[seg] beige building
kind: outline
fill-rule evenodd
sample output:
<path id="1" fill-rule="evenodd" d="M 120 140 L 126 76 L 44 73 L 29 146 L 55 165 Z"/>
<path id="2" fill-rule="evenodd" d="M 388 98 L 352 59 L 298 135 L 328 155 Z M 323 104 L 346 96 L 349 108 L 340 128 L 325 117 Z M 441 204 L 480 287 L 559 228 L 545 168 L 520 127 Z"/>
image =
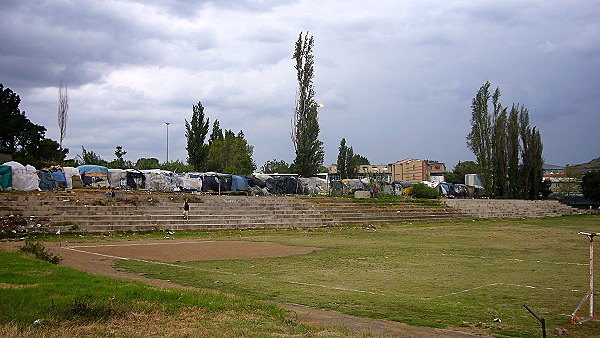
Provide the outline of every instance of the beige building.
<path id="1" fill-rule="evenodd" d="M 438 162 L 428 162 L 424 160 L 409 158 L 406 159 L 402 160 L 388 165 L 390 169 L 392 181 L 398 181 L 414 183 L 418 183 L 422 181 L 429 181 L 434 180 L 439 181 L 443 181 L 443 176 L 446 171 L 445 164 Z"/>

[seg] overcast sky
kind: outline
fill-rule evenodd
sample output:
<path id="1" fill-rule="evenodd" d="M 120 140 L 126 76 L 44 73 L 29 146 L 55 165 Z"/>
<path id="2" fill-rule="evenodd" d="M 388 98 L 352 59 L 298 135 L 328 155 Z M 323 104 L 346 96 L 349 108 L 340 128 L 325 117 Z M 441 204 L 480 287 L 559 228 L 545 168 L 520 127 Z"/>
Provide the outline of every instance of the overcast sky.
<path id="1" fill-rule="evenodd" d="M 291 56 L 300 30 L 315 36 L 315 87 L 317 101 L 325 105 L 319 110 L 320 138 L 324 143 L 326 165 L 336 161 L 340 140 L 344 137 L 355 152 L 367 157 L 374 164 L 387 164 L 409 157 L 444 161 L 450 169 L 459 161 L 475 159 L 465 144 L 470 127 L 470 103 L 478 88 L 487 80 L 500 89 L 505 107 L 517 102 L 529 108 L 531 123 L 541 129 L 546 163 L 562 165 L 586 162 L 600 155 L 600 1 L 533 1 L 515 0 L 493 1 L 328 1 L 261 0 L 221 1 L 148 0 L 140 1 L 53 1 L 1 0 L 0 11 L 0 81 L 21 96 L 21 107 L 32 122 L 46 126 L 48 137 L 58 140 L 57 110 L 59 80 L 67 81 L 70 105 L 65 146 L 70 149 L 69 158 L 81 153 L 81 145 L 112 161 L 117 144 L 128 152 L 124 158 L 134 161 L 141 157 L 166 158 L 166 125 L 169 121 L 169 159 L 186 160 L 184 119 L 191 119 L 192 105 L 201 101 L 211 122 L 218 118 L 223 129 L 242 130 L 254 148 L 254 159 L 258 167 L 271 158 L 291 162 L 295 156 L 289 134 L 297 84 Z"/>

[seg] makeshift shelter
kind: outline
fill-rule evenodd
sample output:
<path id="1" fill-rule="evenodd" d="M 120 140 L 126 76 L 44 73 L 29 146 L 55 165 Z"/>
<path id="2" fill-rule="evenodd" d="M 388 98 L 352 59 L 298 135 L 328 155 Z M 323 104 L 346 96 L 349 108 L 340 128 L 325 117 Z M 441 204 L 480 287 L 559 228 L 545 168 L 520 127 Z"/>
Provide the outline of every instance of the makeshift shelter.
<path id="1" fill-rule="evenodd" d="M 359 179 L 345 179 L 341 181 L 347 186 L 351 194 L 352 192 L 359 190 L 365 190 L 365 186 L 363 182 Z"/>
<path id="2" fill-rule="evenodd" d="M 249 187 L 267 188 L 266 187 L 265 181 L 254 175 L 246 175 L 245 177 L 248 181 Z M 265 180 L 269 178 L 271 178 L 267 175 L 263 175 L 261 176 L 265 176 Z"/>
<path id="3" fill-rule="evenodd" d="M 232 175 L 231 180 L 232 180 L 231 191 L 247 191 L 249 186 L 248 180 L 244 177 L 235 175 Z"/>
<path id="4" fill-rule="evenodd" d="M 59 188 L 59 184 L 57 180 L 53 177 L 52 172 L 49 171 L 44 169 L 43 169 L 37 171 L 37 174 L 40 180 L 39 183 L 39 189 L 45 191 L 53 190 L 57 190 Z"/>
<path id="5" fill-rule="evenodd" d="M 146 177 L 142 171 L 135 169 L 127 169 L 126 172 L 126 184 L 129 188 L 134 189 L 142 189 L 145 187 L 145 183 Z"/>
<path id="6" fill-rule="evenodd" d="M 159 191 L 178 191 L 180 190 L 173 172 L 164 170 L 156 169 L 150 170 L 144 170 L 140 171 L 145 175 L 145 189 Z"/>
<path id="7" fill-rule="evenodd" d="M 94 186 L 109 187 L 108 174 L 109 172 L 107 167 L 96 165 L 82 165 L 77 167 L 81 175 L 82 180 L 83 184 L 87 186 L 89 185 Z"/>
<path id="8" fill-rule="evenodd" d="M 58 168 L 52 168 L 49 170 L 51 174 L 54 181 L 55 181 L 59 188 L 65 189 L 67 186 L 66 178 L 64 173 L 60 167 Z"/>
<path id="9" fill-rule="evenodd" d="M 232 175 L 226 174 L 222 174 L 211 172 L 202 174 L 202 192 L 210 192 L 208 191 L 216 192 L 222 192 L 231 191 L 232 187 Z"/>
<path id="10" fill-rule="evenodd" d="M 270 175 L 273 180 L 273 186 L 270 190 L 267 182 L 267 187 L 270 193 L 275 194 L 302 194 L 302 189 L 297 177 L 289 175 Z"/>
<path id="11" fill-rule="evenodd" d="M 73 167 L 62 167 L 65 176 L 66 182 L 66 189 L 80 188 L 83 187 L 83 183 L 81 179 L 80 173 L 78 169 Z"/>
<path id="12" fill-rule="evenodd" d="M 186 173 L 182 174 L 178 174 L 178 177 L 181 179 L 182 183 L 182 189 L 186 191 L 201 191 L 202 187 L 202 181 L 201 174 L 199 173 Z"/>
<path id="13" fill-rule="evenodd" d="M 109 184 L 111 188 L 125 188 L 127 185 L 127 173 L 125 170 L 121 169 L 108 169 L 108 178 Z"/>
<path id="14" fill-rule="evenodd" d="M 30 165 L 24 166 L 20 163 L 13 161 L 4 163 L 4 165 L 10 166 L 12 171 L 12 188 L 15 190 L 28 191 L 39 190 L 39 186 L 40 180 L 37 174 L 36 168 Z"/>
<path id="15" fill-rule="evenodd" d="M 327 180 L 315 177 L 310 178 L 299 178 L 300 183 L 304 192 L 306 192 L 311 195 L 321 194 L 327 191 Z"/>
<path id="16" fill-rule="evenodd" d="M 10 166 L 6 165 L 1 165 L 0 168 L 0 184 L 1 190 L 6 190 L 12 187 L 12 169 Z"/>

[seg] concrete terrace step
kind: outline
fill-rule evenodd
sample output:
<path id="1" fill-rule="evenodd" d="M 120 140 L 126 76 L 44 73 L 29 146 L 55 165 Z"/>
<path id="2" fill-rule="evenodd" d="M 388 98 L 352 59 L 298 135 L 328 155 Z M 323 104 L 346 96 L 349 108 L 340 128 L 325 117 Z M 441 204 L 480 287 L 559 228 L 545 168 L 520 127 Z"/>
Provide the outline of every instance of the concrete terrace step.
<path id="1" fill-rule="evenodd" d="M 108 198 L 100 191 L 78 191 L 74 193 L 46 192 L 35 192 L 23 194 L 0 194 L 0 214 L 17 213 L 28 217 L 31 222 L 47 221 L 51 229 L 67 229 L 76 223 L 81 230 L 93 231 L 169 229 L 226 229 L 317 227 L 344 224 L 360 224 L 458 219 L 466 217 L 454 209 L 443 205 L 438 206 L 420 205 L 416 203 L 383 203 L 379 201 L 357 203 L 350 199 L 290 196 L 218 196 L 210 195 L 125 192 L 117 192 L 117 198 Z M 191 210 L 189 220 L 182 220 L 182 200 L 189 198 Z"/>
<path id="2" fill-rule="evenodd" d="M 496 200 L 482 199 L 444 199 L 443 202 L 449 206 L 457 209 L 466 214 L 480 218 L 516 218 L 539 217 L 551 217 L 575 214 L 580 214 L 579 210 L 570 207 L 554 200 L 538 200 L 534 201 L 524 200 L 510 200 L 500 199 Z"/>

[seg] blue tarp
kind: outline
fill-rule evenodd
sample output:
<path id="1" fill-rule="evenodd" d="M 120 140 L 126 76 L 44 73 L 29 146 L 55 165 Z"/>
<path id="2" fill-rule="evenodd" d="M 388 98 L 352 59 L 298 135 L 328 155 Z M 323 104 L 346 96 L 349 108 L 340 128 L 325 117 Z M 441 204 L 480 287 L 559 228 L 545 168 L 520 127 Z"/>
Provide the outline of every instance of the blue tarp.
<path id="1" fill-rule="evenodd" d="M 81 174 L 105 174 L 108 176 L 109 171 L 107 167 L 96 165 L 82 165 L 77 167 L 77 168 Z"/>
<path id="2" fill-rule="evenodd" d="M 36 173 L 40 179 L 39 187 L 40 189 L 45 191 L 50 190 L 55 190 L 59 188 L 59 184 L 58 182 L 49 171 L 44 170 L 40 170 Z"/>
<path id="3" fill-rule="evenodd" d="M 60 182 L 65 182 L 66 185 L 66 179 L 64 173 L 61 171 L 54 171 L 56 172 L 52 172 L 51 174 L 54 179 Z"/>
<path id="4" fill-rule="evenodd" d="M 248 189 L 248 180 L 245 178 L 241 176 L 232 175 L 232 180 L 231 191 L 247 191 Z"/>

